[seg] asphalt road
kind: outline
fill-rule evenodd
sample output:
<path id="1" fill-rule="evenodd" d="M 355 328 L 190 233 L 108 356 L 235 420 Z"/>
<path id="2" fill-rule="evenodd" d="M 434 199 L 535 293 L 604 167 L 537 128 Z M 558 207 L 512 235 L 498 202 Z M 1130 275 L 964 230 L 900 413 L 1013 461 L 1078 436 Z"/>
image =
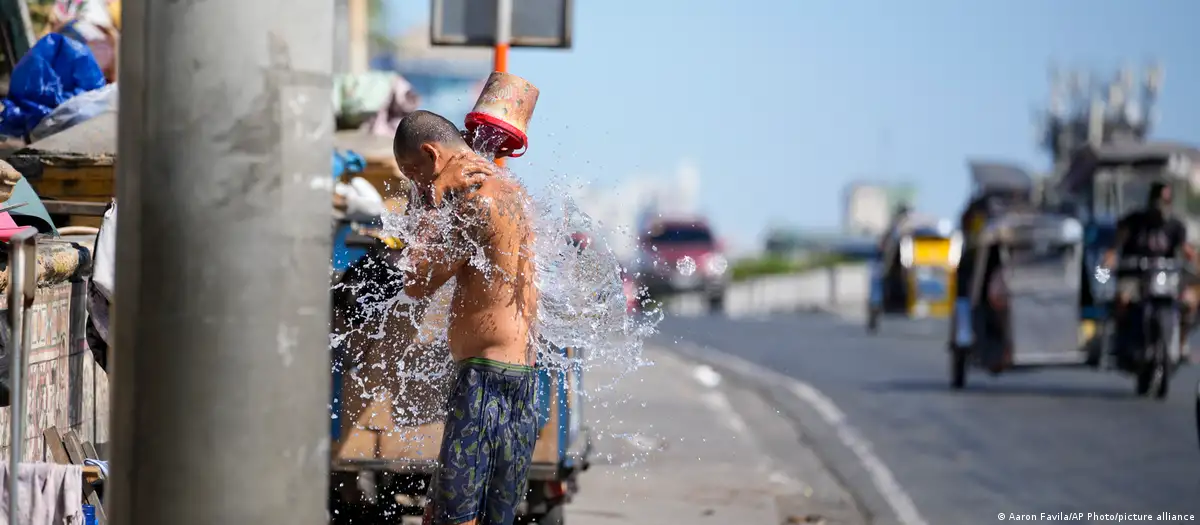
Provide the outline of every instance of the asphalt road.
<path id="1" fill-rule="evenodd" d="M 736 320 L 719 317 L 671 317 L 660 323 L 660 342 L 683 341 L 728 353 L 810 384 L 831 399 L 869 442 L 930 525 L 996 523 L 996 513 L 1112 512 L 1193 514 L 1200 520 L 1200 456 L 1193 404 L 1200 366 L 1187 367 L 1175 376 L 1169 399 L 1162 401 L 1134 397 L 1132 377 L 1083 369 L 1046 369 L 1016 372 L 994 378 L 973 370 L 965 391 L 953 392 L 948 388 L 948 361 L 944 349 L 945 325 L 937 322 L 886 319 L 879 335 L 867 336 L 861 324 L 829 314 L 794 314 L 755 320 Z M 870 484 L 835 438 L 815 439 L 818 450 L 856 491 Z"/>
<path id="2" fill-rule="evenodd" d="M 565 507 L 568 525 L 777 525 L 781 523 L 822 523 L 826 525 L 866 525 L 852 498 L 811 450 L 801 444 L 792 421 L 780 416 L 758 393 L 725 380 L 710 367 L 700 366 L 660 348 L 647 347 L 644 357 L 655 363 L 624 375 L 625 367 L 602 363 L 588 370 L 586 382 L 594 387 L 585 397 L 583 413 L 593 433 L 592 467 L 580 476 L 577 498 Z"/>

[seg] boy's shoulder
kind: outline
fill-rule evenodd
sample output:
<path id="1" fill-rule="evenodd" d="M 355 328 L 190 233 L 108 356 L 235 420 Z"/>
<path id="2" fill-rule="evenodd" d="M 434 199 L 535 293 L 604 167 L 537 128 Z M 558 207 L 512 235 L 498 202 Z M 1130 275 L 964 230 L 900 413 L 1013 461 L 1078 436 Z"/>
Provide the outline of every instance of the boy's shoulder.
<path id="1" fill-rule="evenodd" d="M 529 203 L 528 193 L 518 181 L 506 176 L 489 176 L 481 185 L 476 194 L 476 199 L 487 207 L 490 212 L 509 217 L 524 217 Z"/>

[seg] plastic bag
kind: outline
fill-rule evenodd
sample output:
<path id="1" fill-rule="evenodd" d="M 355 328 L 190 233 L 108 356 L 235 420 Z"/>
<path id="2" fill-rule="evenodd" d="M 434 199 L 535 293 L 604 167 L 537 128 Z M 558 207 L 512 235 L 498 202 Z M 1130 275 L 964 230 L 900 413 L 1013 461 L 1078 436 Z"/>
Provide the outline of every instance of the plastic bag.
<path id="1" fill-rule="evenodd" d="M 43 138 L 50 136 L 88 120 L 106 112 L 116 110 L 118 101 L 118 91 L 117 84 L 111 84 L 102 88 L 82 93 L 68 100 L 53 110 L 29 133 L 31 141 L 35 142 Z"/>
<path id="2" fill-rule="evenodd" d="M 332 172 L 334 179 L 338 178 L 345 173 L 360 173 L 366 168 L 366 160 L 360 155 L 352 151 L 346 150 L 342 151 L 334 150 L 332 157 Z"/>
<path id="3" fill-rule="evenodd" d="M 50 113 L 57 107 L 78 94 L 102 88 L 107 84 L 99 65 L 86 45 L 60 34 L 52 33 L 44 37 L 16 64 L 11 76 L 8 97 L 2 101 L 3 109 L 0 113 L 0 134 L 16 137 L 25 137 Z"/>

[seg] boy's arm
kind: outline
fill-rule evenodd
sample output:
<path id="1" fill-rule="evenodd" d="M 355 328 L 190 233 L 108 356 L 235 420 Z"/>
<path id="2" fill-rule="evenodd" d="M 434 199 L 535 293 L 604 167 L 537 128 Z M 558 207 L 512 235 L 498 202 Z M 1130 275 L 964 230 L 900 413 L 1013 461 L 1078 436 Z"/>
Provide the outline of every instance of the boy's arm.
<path id="1" fill-rule="evenodd" d="M 416 234 L 417 242 L 405 247 L 405 253 L 408 263 L 406 270 L 404 291 L 409 297 L 420 300 L 429 297 L 460 270 L 464 261 L 458 250 L 454 249 L 431 214 L 425 213 L 418 221 Z"/>
<path id="2" fill-rule="evenodd" d="M 418 242 L 405 248 L 409 263 L 404 291 L 409 297 L 420 300 L 431 296 L 462 269 L 469 256 L 482 242 L 490 221 L 485 220 L 490 214 L 479 206 L 484 205 L 478 198 L 462 198 L 456 207 L 452 225 L 439 224 L 434 214 L 426 212 L 418 222 L 416 234 Z"/>

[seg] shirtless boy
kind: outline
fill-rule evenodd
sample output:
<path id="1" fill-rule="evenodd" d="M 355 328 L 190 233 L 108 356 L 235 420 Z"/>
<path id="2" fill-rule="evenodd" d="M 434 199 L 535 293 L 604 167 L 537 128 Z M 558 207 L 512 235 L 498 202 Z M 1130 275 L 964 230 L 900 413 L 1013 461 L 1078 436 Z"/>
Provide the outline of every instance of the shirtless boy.
<path id="1" fill-rule="evenodd" d="M 404 118 L 397 129 L 393 149 L 398 164 L 420 194 L 421 206 L 409 207 L 418 215 L 417 241 L 407 246 L 405 293 L 416 300 L 427 299 L 452 277 L 457 281 L 451 305 L 448 338 L 450 350 L 459 370 L 452 388 L 442 445 L 425 515 L 426 525 L 466 524 L 509 525 L 526 492 L 528 471 L 536 436 L 536 375 L 533 369 L 534 348 L 530 343 L 530 330 L 536 314 L 537 295 L 530 250 L 534 238 L 524 207 L 527 195 L 515 180 L 496 173 L 496 166 L 472 151 L 453 123 L 431 112 L 419 111 Z M 451 231 L 440 231 L 433 217 L 450 212 L 456 219 Z M 480 249 L 487 264 L 478 263 Z"/>

